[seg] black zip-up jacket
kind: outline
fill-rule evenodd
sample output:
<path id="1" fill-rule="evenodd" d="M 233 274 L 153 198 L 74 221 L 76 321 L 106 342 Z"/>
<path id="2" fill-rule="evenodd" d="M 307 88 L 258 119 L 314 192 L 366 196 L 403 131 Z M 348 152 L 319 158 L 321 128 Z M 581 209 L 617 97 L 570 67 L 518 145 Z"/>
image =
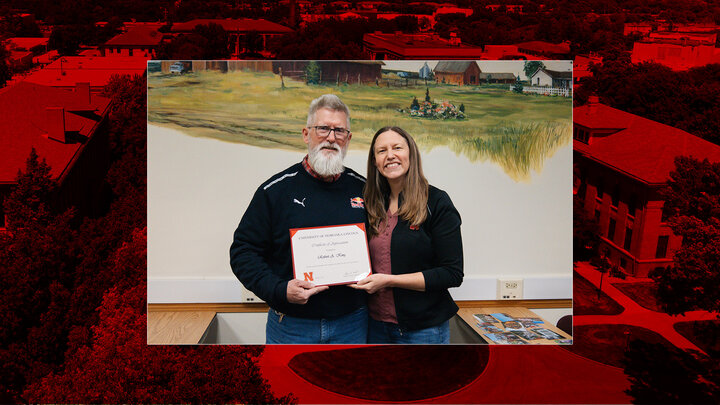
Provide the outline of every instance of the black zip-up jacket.
<path id="1" fill-rule="evenodd" d="M 306 318 L 332 318 L 348 314 L 366 304 L 367 293 L 344 286 L 332 286 L 327 290 L 312 296 L 305 305 L 288 303 L 286 292 L 288 281 L 293 278 L 292 258 L 289 229 L 326 226 L 366 222 L 366 213 L 363 205 L 352 199 L 361 198 L 365 179 L 348 167 L 335 182 L 325 182 L 312 176 L 298 163 L 272 177 L 260 186 L 255 193 L 234 234 L 234 240 L 230 248 L 230 261 L 233 272 L 243 285 L 262 299 L 273 309 L 291 316 Z"/>
<path id="2" fill-rule="evenodd" d="M 447 289 L 461 285 L 464 276 L 463 269 L 463 253 L 460 227 L 461 218 L 447 193 L 430 185 L 427 207 L 429 216 L 417 230 L 410 228 L 410 223 L 399 218 L 391 236 L 391 274 L 405 274 L 421 271 L 425 281 L 425 288 L 423 292 L 400 288 L 393 288 L 393 293 L 398 324 L 402 329 L 415 330 L 436 326 L 454 316 L 458 308 Z M 403 202 L 401 193 L 399 205 Z"/>

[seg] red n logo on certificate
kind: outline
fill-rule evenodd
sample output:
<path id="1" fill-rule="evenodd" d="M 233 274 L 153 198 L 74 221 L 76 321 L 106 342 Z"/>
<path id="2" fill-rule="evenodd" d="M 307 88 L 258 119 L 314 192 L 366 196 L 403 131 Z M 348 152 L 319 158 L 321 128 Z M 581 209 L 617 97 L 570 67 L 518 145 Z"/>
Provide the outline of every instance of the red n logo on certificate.
<path id="1" fill-rule="evenodd" d="M 304 280 L 307 281 L 313 281 L 313 273 L 311 272 L 307 273 L 304 273 Z"/>

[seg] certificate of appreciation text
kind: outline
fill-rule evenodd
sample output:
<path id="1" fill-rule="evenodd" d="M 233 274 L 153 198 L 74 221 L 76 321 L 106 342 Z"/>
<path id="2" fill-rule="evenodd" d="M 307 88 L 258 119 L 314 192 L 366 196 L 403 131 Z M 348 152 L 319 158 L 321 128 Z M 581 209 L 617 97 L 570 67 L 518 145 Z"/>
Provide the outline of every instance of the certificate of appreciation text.
<path id="1" fill-rule="evenodd" d="M 363 223 L 322 227 L 302 228 L 290 229 L 290 236 L 295 279 L 310 281 L 316 285 L 333 285 L 354 283 L 370 275 L 371 271 L 365 228 Z"/>

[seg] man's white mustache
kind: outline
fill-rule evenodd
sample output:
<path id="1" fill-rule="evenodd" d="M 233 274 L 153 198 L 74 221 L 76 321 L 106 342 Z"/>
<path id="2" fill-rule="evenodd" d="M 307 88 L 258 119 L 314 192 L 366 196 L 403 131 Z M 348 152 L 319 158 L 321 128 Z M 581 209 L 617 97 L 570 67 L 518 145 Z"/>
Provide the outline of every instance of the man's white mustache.
<path id="1" fill-rule="evenodd" d="M 316 150 L 319 150 L 325 148 L 329 148 L 333 149 L 337 151 L 341 151 L 341 149 L 339 145 L 334 143 L 327 142 L 323 142 L 316 147 Z"/>

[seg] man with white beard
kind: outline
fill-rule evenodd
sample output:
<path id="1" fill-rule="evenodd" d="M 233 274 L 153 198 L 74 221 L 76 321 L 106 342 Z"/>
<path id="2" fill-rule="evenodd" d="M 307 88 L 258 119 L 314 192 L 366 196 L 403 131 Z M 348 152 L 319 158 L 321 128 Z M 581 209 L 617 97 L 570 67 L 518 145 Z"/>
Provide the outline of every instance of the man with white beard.
<path id="1" fill-rule="evenodd" d="M 366 343 L 368 318 L 365 293 L 343 285 L 331 286 L 315 286 L 311 281 L 294 279 L 290 235 L 290 229 L 364 223 L 366 218 L 362 195 L 365 179 L 351 169 L 343 167 L 343 161 L 351 138 L 349 109 L 337 96 L 327 94 L 311 101 L 306 127 L 302 129 L 303 140 L 308 146 L 308 153 L 302 161 L 271 177 L 257 189 L 234 234 L 234 240 L 230 248 L 230 261 L 233 272 L 242 284 L 270 306 L 266 327 L 266 343 L 303 344 L 332 343 L 357 344 Z"/>

